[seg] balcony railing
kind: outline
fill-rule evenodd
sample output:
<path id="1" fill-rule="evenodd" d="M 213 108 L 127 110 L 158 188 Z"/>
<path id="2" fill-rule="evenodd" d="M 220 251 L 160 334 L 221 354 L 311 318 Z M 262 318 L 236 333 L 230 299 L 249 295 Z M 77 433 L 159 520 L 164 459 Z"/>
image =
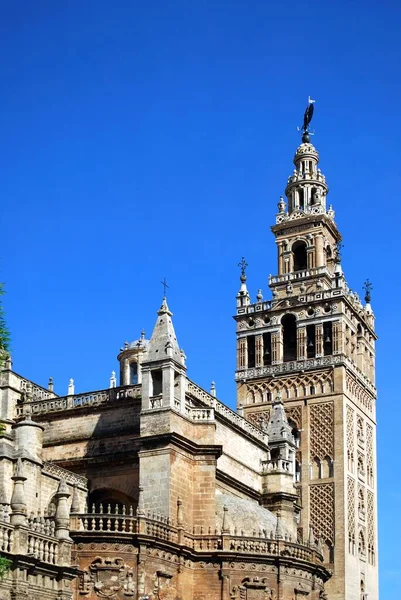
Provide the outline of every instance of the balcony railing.
<path id="1" fill-rule="evenodd" d="M 34 415 L 52 412 L 71 410 L 101 405 L 110 402 L 127 399 L 140 398 L 141 392 L 141 385 L 133 385 L 113 388 L 74 395 L 67 396 L 44 400 L 27 402 L 19 407 L 19 414 L 30 415 Z"/>

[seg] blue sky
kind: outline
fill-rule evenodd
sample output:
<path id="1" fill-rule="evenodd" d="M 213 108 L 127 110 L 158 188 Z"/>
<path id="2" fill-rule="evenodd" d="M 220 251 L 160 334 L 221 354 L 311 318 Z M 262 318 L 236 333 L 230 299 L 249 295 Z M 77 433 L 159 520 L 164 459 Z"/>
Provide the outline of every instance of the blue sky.
<path id="1" fill-rule="evenodd" d="M 396 600 L 401 568 L 399 546 L 401 489 L 396 458 L 401 414 L 398 388 L 400 321 L 400 237 L 399 215 L 401 115 L 400 38 L 401 6 L 398 2 L 342 1 L 320 3 L 220 1 L 174 2 L 84 1 L 2 1 L 0 31 L 0 181 L 2 248 L 0 259 L 0 280 L 6 282 L 5 306 L 10 327 L 15 370 L 44 385 L 52 374 L 58 394 L 66 394 L 69 377 L 74 377 L 77 391 L 106 388 L 122 342 L 138 338 L 143 326 L 150 335 L 162 296 L 161 278 L 168 277 L 168 297 L 179 341 L 187 354 L 189 376 L 206 388 L 215 379 L 219 398 L 234 407 L 235 330 L 232 318 L 239 281 L 238 261 L 244 255 L 249 263 L 248 284 L 253 298 L 260 287 L 268 299 L 267 275 L 276 272 L 275 246 L 270 228 L 289 173 L 308 94 L 315 98 L 314 139 L 330 189 L 329 197 L 344 239 L 343 266 L 350 287 L 361 293 L 363 281 L 368 277 L 374 282 L 373 303 L 380 339 L 377 346 L 380 565 L 382 598 Z"/>

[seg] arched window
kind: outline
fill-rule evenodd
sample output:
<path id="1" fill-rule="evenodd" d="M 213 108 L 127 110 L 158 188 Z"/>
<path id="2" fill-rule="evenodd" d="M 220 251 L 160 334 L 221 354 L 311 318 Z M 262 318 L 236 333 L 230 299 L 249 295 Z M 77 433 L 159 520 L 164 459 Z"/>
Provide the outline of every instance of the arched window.
<path id="1" fill-rule="evenodd" d="M 359 533 L 358 540 L 358 554 L 361 556 L 365 556 L 366 552 L 365 544 L 365 540 L 364 535 L 362 529 Z"/>
<path id="2" fill-rule="evenodd" d="M 313 460 L 312 465 L 312 479 L 320 479 L 322 474 L 321 471 L 321 462 L 319 458 L 315 457 Z"/>
<path id="3" fill-rule="evenodd" d="M 332 322 L 325 322 L 323 325 L 323 343 L 324 355 L 331 355 L 333 352 L 333 341 L 332 326 Z"/>
<path id="4" fill-rule="evenodd" d="M 130 365 L 130 384 L 135 385 L 138 383 L 138 364 L 135 362 L 131 362 Z"/>
<path id="5" fill-rule="evenodd" d="M 333 463 L 332 459 L 328 456 L 326 456 L 322 462 L 321 469 L 321 476 L 324 478 L 332 477 L 333 475 Z"/>
<path id="6" fill-rule="evenodd" d="M 295 316 L 291 314 L 288 314 L 283 317 L 281 321 L 283 329 L 283 356 L 284 362 L 294 360 L 296 360 L 297 353 L 296 350 L 297 345 L 296 336 L 296 321 Z"/>
<path id="7" fill-rule="evenodd" d="M 315 325 L 308 325 L 306 329 L 307 335 L 307 358 L 311 358 L 315 357 L 316 351 L 316 334 Z"/>
<path id="8" fill-rule="evenodd" d="M 326 540 L 323 545 L 323 562 L 326 563 L 334 563 L 334 547 L 331 541 L 330 540 Z"/>
<path id="9" fill-rule="evenodd" d="M 363 519 L 365 518 L 365 510 L 364 497 L 363 490 L 361 487 L 358 492 L 358 509 L 359 517 Z"/>
<path id="10" fill-rule="evenodd" d="M 271 359 L 272 361 L 271 352 L 271 333 L 264 333 L 263 336 L 263 364 L 266 365 L 271 365 Z"/>
<path id="11" fill-rule="evenodd" d="M 304 210 L 305 200 L 304 188 L 300 188 L 298 192 L 299 196 L 299 206 L 300 210 Z"/>
<path id="12" fill-rule="evenodd" d="M 294 271 L 306 270 L 307 266 L 307 249 L 305 241 L 296 241 L 292 247 L 293 257 Z"/>

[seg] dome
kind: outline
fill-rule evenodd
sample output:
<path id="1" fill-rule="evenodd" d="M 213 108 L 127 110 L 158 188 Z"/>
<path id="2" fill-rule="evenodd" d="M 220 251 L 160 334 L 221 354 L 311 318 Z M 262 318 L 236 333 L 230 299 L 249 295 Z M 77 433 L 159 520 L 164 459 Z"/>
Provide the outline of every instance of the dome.
<path id="1" fill-rule="evenodd" d="M 312 156 L 317 160 L 319 160 L 319 156 L 317 151 L 313 144 L 309 142 L 304 142 L 297 148 L 294 159 L 294 162 L 306 156 Z"/>

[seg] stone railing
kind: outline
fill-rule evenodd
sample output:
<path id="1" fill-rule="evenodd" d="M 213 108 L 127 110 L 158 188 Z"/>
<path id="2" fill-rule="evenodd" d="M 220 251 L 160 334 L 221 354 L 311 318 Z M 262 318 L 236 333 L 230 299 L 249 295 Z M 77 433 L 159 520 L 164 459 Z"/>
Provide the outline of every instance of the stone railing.
<path id="1" fill-rule="evenodd" d="M 64 554 L 64 559 L 68 559 L 69 551 L 69 544 L 67 544 L 67 552 L 62 550 L 60 546 L 64 545 L 64 541 L 60 540 L 55 537 L 55 525 L 54 520 L 39 516 L 35 517 L 32 515 L 23 525 L 14 525 L 9 522 L 0 522 L 0 551 L 12 556 L 14 554 L 32 557 L 39 561 L 50 564 L 55 565 L 59 564 L 59 556 Z"/>
<path id="2" fill-rule="evenodd" d="M 83 408 L 101 405 L 108 402 L 116 401 L 125 399 L 140 398 L 141 394 L 141 385 L 126 386 L 91 392 L 84 394 L 73 395 L 40 401 L 36 401 L 28 402 L 23 405 L 23 415 L 33 415 L 61 411 Z"/>
<path id="3" fill-rule="evenodd" d="M 214 408 L 196 408 L 186 406 L 186 415 L 192 420 L 198 422 L 207 422 L 214 421 Z"/>
<path id="4" fill-rule="evenodd" d="M 324 267 L 317 267 L 313 268 L 305 269 L 301 271 L 297 271 L 281 275 L 275 275 L 269 277 L 269 285 L 273 284 L 284 283 L 291 281 L 302 279 L 309 277 L 314 277 L 319 275 L 327 274 L 330 278 L 332 276 L 327 267 L 323 266 Z"/>
<path id="5" fill-rule="evenodd" d="M 272 471 L 292 472 L 292 463 L 291 461 L 279 458 L 280 459 L 274 459 L 267 461 L 262 462 L 263 473 L 268 473 Z"/>
<path id="6" fill-rule="evenodd" d="M 14 528 L 10 524 L 1 522 L 0 525 L 0 552 L 12 553 L 14 544 Z"/>
<path id="7" fill-rule="evenodd" d="M 55 477 L 59 480 L 63 479 L 67 483 L 71 485 L 75 485 L 80 488 L 87 489 L 88 483 L 87 478 L 81 475 L 76 474 L 61 467 L 53 463 L 45 462 L 43 465 L 43 473 L 45 473 Z"/>
<path id="8" fill-rule="evenodd" d="M 236 380 L 258 378 L 268 376 L 272 376 L 283 373 L 289 373 L 304 370 L 335 366 L 345 362 L 345 355 L 331 355 L 322 357 L 303 360 L 290 361 L 268 366 L 264 366 L 240 370 L 236 372 L 235 377 Z"/>
<path id="9" fill-rule="evenodd" d="M 249 436 L 267 445 L 267 435 L 244 418 L 218 400 L 217 398 L 208 393 L 191 381 L 187 379 L 187 391 L 188 395 L 205 404 L 209 407 L 214 409 L 215 417 L 222 417 L 243 431 Z"/>
<path id="10" fill-rule="evenodd" d="M 32 555 L 34 558 L 43 562 L 55 565 L 58 563 L 58 558 L 59 542 L 55 539 L 49 539 L 48 535 L 44 535 L 34 532 L 36 533 L 29 533 L 27 539 L 27 554 Z"/>
<path id="11" fill-rule="evenodd" d="M 70 524 L 71 532 L 93 532 L 109 534 L 118 533 L 123 533 L 132 534 L 137 533 L 137 520 L 133 515 L 117 514 L 99 512 L 97 513 L 86 513 L 71 515 Z"/>
<path id="12" fill-rule="evenodd" d="M 6 368 L 0 372 L 0 386 L 8 386 L 19 391 L 29 400 L 39 400 L 55 398 L 58 396 L 55 393 L 28 380 L 19 375 L 10 369 Z"/>
<path id="13" fill-rule="evenodd" d="M 249 533 L 239 532 L 209 531 L 204 534 L 201 527 L 199 532 L 189 531 L 182 525 L 173 524 L 169 518 L 155 513 L 138 514 L 134 517 L 130 508 L 130 515 L 99 512 L 97 508 L 97 512 L 72 514 L 70 534 L 74 541 L 97 538 L 112 539 L 116 537 L 126 536 L 130 537 L 143 536 L 152 538 L 156 541 L 167 541 L 187 548 L 198 554 L 220 551 L 227 553 L 250 555 L 262 557 L 289 557 L 314 563 L 321 563 L 323 559 L 320 549 L 317 545 L 306 542 L 298 543 L 291 540 L 290 536 L 278 537 L 273 531 L 268 534 L 264 531 Z"/>

